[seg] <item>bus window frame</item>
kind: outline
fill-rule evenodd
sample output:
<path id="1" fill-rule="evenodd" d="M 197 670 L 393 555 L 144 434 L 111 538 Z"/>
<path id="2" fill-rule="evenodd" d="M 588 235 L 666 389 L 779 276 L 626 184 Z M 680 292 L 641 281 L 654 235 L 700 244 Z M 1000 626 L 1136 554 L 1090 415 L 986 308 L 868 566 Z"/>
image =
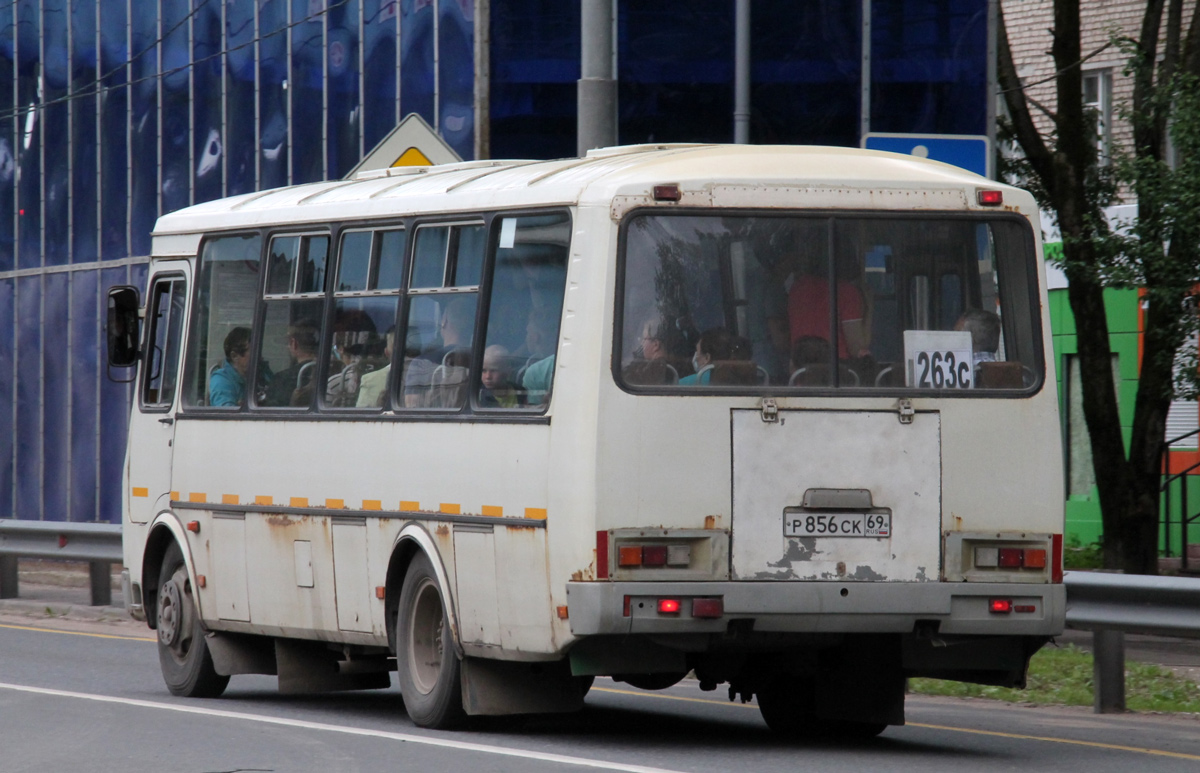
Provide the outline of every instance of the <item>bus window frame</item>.
<path id="1" fill-rule="evenodd" d="M 1043 281 L 1038 275 L 1037 244 L 1030 221 L 1018 212 L 1002 212 L 927 210 L 918 211 L 829 209 L 825 208 L 777 210 L 746 208 L 726 208 L 643 206 L 625 212 L 618 227 L 613 314 L 611 321 L 612 342 L 609 370 L 615 384 L 620 390 L 636 396 L 675 397 L 822 397 L 855 398 L 880 397 L 978 399 L 1029 399 L 1046 387 L 1047 357 L 1043 340 L 1040 293 Z M 923 389 L 904 386 L 791 386 L 783 384 L 768 384 L 764 386 L 705 386 L 701 389 L 673 384 L 651 386 L 630 384 L 622 376 L 623 336 L 628 237 L 630 223 L 643 216 L 792 218 L 805 217 L 825 219 L 833 232 L 839 220 L 966 220 L 986 223 L 1011 222 L 1020 225 L 1023 260 L 1026 264 L 1030 334 L 1034 360 L 1038 365 L 1032 385 L 1019 389 L 981 388 L 966 390 Z M 1015 295 L 1002 280 L 1000 291 L 1002 307 L 1012 305 Z M 1009 324 L 1002 319 L 1002 330 L 1007 339 Z"/>
<path id="2" fill-rule="evenodd" d="M 258 384 L 258 370 L 263 361 L 261 348 L 269 302 L 285 302 L 322 300 L 322 309 L 319 317 L 318 356 L 314 365 L 313 383 L 324 383 L 328 363 L 321 362 L 320 351 L 324 343 L 330 306 L 329 279 L 330 253 L 337 243 L 333 240 L 338 232 L 337 222 L 326 222 L 319 225 L 305 224 L 301 227 L 266 229 L 258 231 L 263 239 L 259 283 L 250 343 L 252 356 L 246 376 L 247 392 L 245 400 L 239 410 L 262 414 L 311 415 L 317 411 L 317 401 L 314 397 L 307 406 L 266 406 L 257 404 L 254 392 Z M 276 239 L 288 237 L 306 238 L 323 237 L 328 239 L 324 280 L 324 286 L 320 292 L 267 294 L 267 284 L 270 279 L 271 246 Z M 296 286 L 301 263 L 298 258 L 291 277 L 292 288 Z"/>
<path id="3" fill-rule="evenodd" d="M 494 212 L 481 214 L 462 213 L 442 218 L 414 218 L 408 228 L 410 235 L 406 247 L 407 262 L 405 266 L 398 307 L 397 343 L 394 347 L 392 366 L 398 377 L 392 378 L 388 391 L 389 409 L 398 415 L 415 416 L 438 416 L 455 417 L 472 414 L 470 397 L 456 408 L 404 406 L 403 392 L 404 382 L 408 375 L 403 353 L 407 343 L 411 302 L 414 297 L 436 296 L 475 295 L 475 310 L 472 323 L 471 368 L 470 378 L 474 378 L 482 358 L 476 347 L 483 315 L 480 312 L 485 283 L 490 286 L 488 280 L 492 262 L 486 246 L 490 245 Z M 443 228 L 452 229 L 456 227 L 484 226 L 485 231 L 485 248 L 479 284 L 446 286 L 452 266 L 449 249 L 458 244 L 458 235 L 451 233 L 448 237 L 442 265 L 442 286 L 412 288 L 413 274 L 416 270 L 416 251 L 421 228 Z"/>
<path id="4" fill-rule="evenodd" d="M 191 304 L 192 288 L 187 286 L 187 276 L 183 271 L 171 270 L 150 275 L 148 282 L 146 311 L 147 323 L 142 326 L 143 341 L 141 350 L 144 352 L 142 372 L 137 384 L 137 396 L 138 408 L 141 413 L 170 413 L 181 398 L 182 387 L 185 381 L 183 377 L 183 369 L 186 364 L 187 334 L 190 330 L 191 309 L 185 305 L 185 310 L 179 321 L 186 327 L 180 332 L 176 377 L 176 387 L 170 403 L 147 403 L 144 399 L 153 361 L 154 335 L 157 325 L 153 317 L 154 289 L 161 282 L 184 282 L 184 303 Z"/>
<path id="5" fill-rule="evenodd" d="M 186 316 L 187 326 L 184 332 L 183 363 L 183 380 L 185 385 L 192 374 L 188 357 L 198 325 L 201 308 L 199 297 L 204 266 L 202 260 L 210 241 L 228 238 L 259 238 L 259 278 L 250 323 L 251 337 L 248 343 L 251 351 L 256 351 L 259 335 L 256 323 L 261 303 L 262 286 L 265 281 L 264 254 L 268 240 L 265 229 L 259 228 L 227 231 L 212 231 L 203 233 L 196 254 L 191 284 L 188 294 L 190 307 Z M 249 394 L 237 407 L 226 407 L 192 404 L 180 394 L 180 417 L 201 417 L 224 418 L 249 415 Z M 247 383 L 254 383 L 250 380 L 256 367 L 252 360 L 247 373 Z M 208 363 L 203 376 L 206 385 L 212 363 Z"/>
<path id="6" fill-rule="evenodd" d="M 330 352 L 333 333 L 333 319 L 338 299 L 395 297 L 393 320 L 395 335 L 400 333 L 402 325 L 401 315 L 413 245 L 411 220 L 392 220 L 331 224 L 332 271 L 326 269 L 327 283 L 320 352 Z M 343 242 L 346 236 L 355 233 L 369 233 L 371 237 L 367 282 L 368 287 L 378 279 L 381 233 L 401 231 L 406 235 L 402 265 L 400 286 L 394 289 L 370 289 L 347 291 L 339 291 L 336 286 L 343 259 Z M 318 393 L 313 412 L 320 414 L 335 414 L 338 418 L 367 417 L 379 417 L 393 409 L 390 387 L 385 387 L 387 404 L 379 406 L 329 406 L 323 391 Z M 391 376 L 396 367 L 396 353 L 394 350 L 388 362 L 389 382 L 394 380 Z M 317 374 L 324 384 L 328 382 L 327 374 Z M 322 361 L 317 367 L 328 369 L 329 361 Z"/>
<path id="7" fill-rule="evenodd" d="M 555 391 L 553 375 L 545 402 L 537 408 L 509 408 L 482 406 L 479 401 L 483 355 L 486 348 L 486 337 L 491 313 L 497 256 L 499 248 L 500 230 L 495 224 L 507 218 L 515 219 L 554 215 L 565 215 L 569 235 L 564 280 L 553 356 L 557 358 L 562 340 L 563 320 L 566 309 L 566 301 L 571 258 L 571 249 L 574 243 L 574 228 L 575 220 L 570 206 L 551 206 L 532 209 L 491 211 L 487 219 L 488 235 L 482 281 L 479 291 L 481 295 L 480 304 L 477 310 L 476 335 L 481 343 L 476 352 L 477 358 L 474 362 L 467 409 L 474 417 L 499 418 L 510 421 L 522 418 L 535 419 L 546 417 Z"/>
<path id="8" fill-rule="evenodd" d="M 406 408 L 397 396 L 402 385 L 403 341 L 407 333 L 407 308 L 417 229 L 422 226 L 484 225 L 486 232 L 481 281 L 478 285 L 455 288 L 420 288 L 416 295 L 472 292 L 478 294 L 472 346 L 472 386 L 479 378 L 483 349 L 474 344 L 486 335 L 499 233 L 495 223 L 502 218 L 565 214 L 572 238 L 568 246 L 567 271 L 570 264 L 570 246 L 574 240 L 574 214 L 571 204 L 561 204 L 530 208 L 492 210 L 433 216 L 429 215 L 346 221 L 327 221 L 315 224 L 204 232 L 197 252 L 195 272 L 198 278 L 201 269 L 200 260 L 208 240 L 236 236 L 260 238 L 259 274 L 249 344 L 253 353 L 260 351 L 266 301 L 300 297 L 288 295 L 266 295 L 270 243 L 279 236 L 325 235 L 331 239 L 323 301 L 321 346 L 327 349 L 332 330 L 330 319 L 336 294 L 332 287 L 341 258 L 341 236 L 345 232 L 403 230 L 408 234 L 401 285 L 397 290 L 396 342 L 390 365 L 401 376 L 390 380 L 387 404 L 378 408 L 336 408 L 325 405 L 319 397 L 311 407 L 255 406 L 249 396 L 237 408 L 189 404 L 180 397 L 180 417 L 207 420 L 304 421 L 473 422 L 548 425 L 550 400 L 537 409 L 518 410 L 478 406 L 473 393 L 460 409 Z M 183 367 L 187 367 L 188 340 L 197 326 L 199 281 L 195 279 L 188 291 Z M 252 359 L 247 375 L 247 384 L 256 383 L 259 362 Z M 562 333 L 562 315 L 554 351 L 558 354 Z M 318 378 L 324 378 L 328 363 L 318 363 Z M 316 299 L 319 295 L 309 292 L 307 299 Z M 357 298 L 374 292 L 353 293 Z M 564 310 L 567 286 L 563 286 Z"/>

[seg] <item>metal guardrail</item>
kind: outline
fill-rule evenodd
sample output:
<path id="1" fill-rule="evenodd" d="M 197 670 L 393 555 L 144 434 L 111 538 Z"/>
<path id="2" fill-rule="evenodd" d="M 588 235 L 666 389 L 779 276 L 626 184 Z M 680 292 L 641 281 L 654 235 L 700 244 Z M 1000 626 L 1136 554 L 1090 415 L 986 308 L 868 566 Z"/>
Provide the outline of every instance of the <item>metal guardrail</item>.
<path id="1" fill-rule="evenodd" d="M 19 586 L 17 561 L 19 557 L 42 558 L 89 562 L 91 601 L 92 606 L 106 606 L 112 604 L 111 565 L 123 561 L 120 524 L 31 521 L 11 519 L 0 519 L 0 599 L 17 598 Z"/>
<path id="2" fill-rule="evenodd" d="M 1185 638 L 1200 638 L 1200 578 L 1126 575 L 1102 572 L 1067 572 L 1064 577 L 1067 593 L 1066 626 L 1071 629 L 1092 631 L 1094 644 L 1094 713 L 1110 713 L 1125 711 L 1124 670 L 1124 633 L 1133 633 Z"/>

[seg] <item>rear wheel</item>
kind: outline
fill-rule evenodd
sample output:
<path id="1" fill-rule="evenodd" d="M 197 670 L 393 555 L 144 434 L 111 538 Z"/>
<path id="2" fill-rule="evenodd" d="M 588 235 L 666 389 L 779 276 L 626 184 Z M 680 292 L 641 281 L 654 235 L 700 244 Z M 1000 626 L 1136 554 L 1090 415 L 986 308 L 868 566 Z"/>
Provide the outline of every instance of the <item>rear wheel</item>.
<path id="1" fill-rule="evenodd" d="M 216 673 L 205 639 L 205 635 L 195 603 L 191 583 L 181 550 L 174 542 L 167 551 L 160 571 L 157 610 L 158 650 L 161 670 L 167 687 L 172 694 L 187 697 L 218 697 L 223 693 L 230 678 Z"/>
<path id="2" fill-rule="evenodd" d="M 401 592 L 396 634 L 398 679 L 408 715 L 418 726 L 442 729 L 460 725 L 465 719 L 461 690 L 461 664 L 454 647 L 443 594 L 429 558 L 422 553 L 414 559 L 407 572 Z"/>

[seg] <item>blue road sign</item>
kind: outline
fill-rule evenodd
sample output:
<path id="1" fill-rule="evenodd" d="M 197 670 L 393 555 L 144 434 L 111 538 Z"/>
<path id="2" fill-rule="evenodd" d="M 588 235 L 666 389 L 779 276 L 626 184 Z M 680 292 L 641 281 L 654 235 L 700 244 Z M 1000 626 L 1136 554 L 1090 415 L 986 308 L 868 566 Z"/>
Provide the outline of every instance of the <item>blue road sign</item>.
<path id="1" fill-rule="evenodd" d="M 987 136 L 876 133 L 872 132 L 863 136 L 862 147 L 868 149 L 886 151 L 927 158 L 954 165 L 987 177 L 989 165 L 989 144 Z"/>

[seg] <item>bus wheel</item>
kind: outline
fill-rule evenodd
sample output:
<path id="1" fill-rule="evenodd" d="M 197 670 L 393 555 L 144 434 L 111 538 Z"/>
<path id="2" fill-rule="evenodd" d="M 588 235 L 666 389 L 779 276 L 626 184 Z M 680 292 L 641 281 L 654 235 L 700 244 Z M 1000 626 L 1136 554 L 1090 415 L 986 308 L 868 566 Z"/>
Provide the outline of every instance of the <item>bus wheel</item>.
<path id="1" fill-rule="evenodd" d="M 455 651 L 442 593 L 429 558 L 423 553 L 414 559 L 407 572 L 401 592 L 396 634 L 398 680 L 408 715 L 418 726 L 440 729 L 453 727 L 465 721 L 460 682 L 460 662 Z"/>
<path id="2" fill-rule="evenodd" d="M 218 697 L 223 693 L 230 677 L 216 674 L 194 600 L 191 584 L 181 550 L 174 542 L 167 551 L 160 571 L 157 610 L 158 653 L 164 680 L 171 694 L 187 697 Z"/>

